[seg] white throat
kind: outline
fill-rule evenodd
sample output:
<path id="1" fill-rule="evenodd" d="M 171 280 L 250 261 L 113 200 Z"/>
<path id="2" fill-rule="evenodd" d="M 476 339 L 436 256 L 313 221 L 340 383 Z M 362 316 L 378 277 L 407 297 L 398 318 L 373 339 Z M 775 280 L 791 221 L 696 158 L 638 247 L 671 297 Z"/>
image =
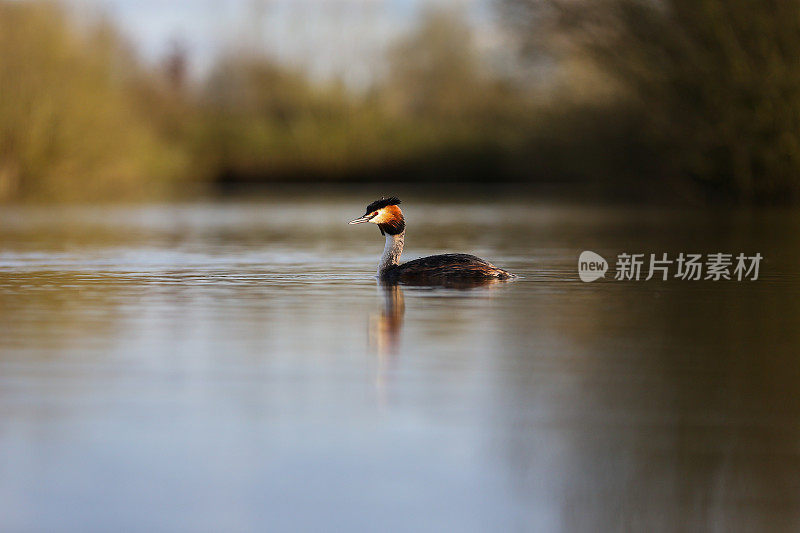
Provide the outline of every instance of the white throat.
<path id="1" fill-rule="evenodd" d="M 377 273 L 379 277 L 390 268 L 399 264 L 399 259 L 402 252 L 403 251 L 405 231 L 395 235 L 386 234 L 386 241 L 384 250 L 379 264 Z"/>

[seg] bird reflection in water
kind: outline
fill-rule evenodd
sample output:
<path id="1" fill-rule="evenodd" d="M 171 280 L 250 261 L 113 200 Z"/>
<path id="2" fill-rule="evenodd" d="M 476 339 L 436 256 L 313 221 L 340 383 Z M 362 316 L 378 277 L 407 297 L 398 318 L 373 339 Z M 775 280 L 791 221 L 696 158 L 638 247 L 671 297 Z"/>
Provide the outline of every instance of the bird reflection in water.
<path id="1" fill-rule="evenodd" d="M 398 284 L 379 284 L 382 297 L 382 306 L 379 314 L 374 314 L 370 316 L 369 338 L 371 349 L 377 352 L 381 359 L 396 354 L 399 346 L 399 339 L 402 329 L 405 310 L 405 305 L 403 291 Z"/>
<path id="2" fill-rule="evenodd" d="M 385 397 L 387 378 L 394 360 L 399 352 L 405 312 L 405 302 L 403 290 L 400 285 L 396 283 L 380 282 L 378 287 L 382 297 L 382 302 L 380 312 L 371 314 L 369 318 L 369 349 L 378 355 L 376 383 L 382 403 Z M 426 287 L 448 290 L 468 290 L 481 287 L 486 288 L 503 284 L 504 281 L 491 280 L 463 280 L 446 284 L 426 285 Z"/>
<path id="3" fill-rule="evenodd" d="M 377 365 L 376 386 L 380 402 L 384 404 L 386 400 L 386 391 L 387 375 L 393 360 L 398 351 L 405 313 L 405 305 L 403 291 L 398 284 L 388 284 L 380 283 L 379 287 L 382 297 L 382 303 L 380 312 L 371 314 L 369 318 L 369 342 L 370 350 L 377 353 L 378 359 Z"/>
<path id="4" fill-rule="evenodd" d="M 402 331 L 405 309 L 404 291 L 398 283 L 379 283 L 379 287 L 382 297 L 382 306 L 379 314 L 371 314 L 369 324 L 369 343 L 371 351 L 376 352 L 382 357 L 388 357 L 396 354 L 399 348 L 400 335 Z M 426 285 L 424 287 L 455 290 L 467 290 L 480 287 L 496 286 L 504 282 L 496 280 L 469 280 L 444 284 Z"/>

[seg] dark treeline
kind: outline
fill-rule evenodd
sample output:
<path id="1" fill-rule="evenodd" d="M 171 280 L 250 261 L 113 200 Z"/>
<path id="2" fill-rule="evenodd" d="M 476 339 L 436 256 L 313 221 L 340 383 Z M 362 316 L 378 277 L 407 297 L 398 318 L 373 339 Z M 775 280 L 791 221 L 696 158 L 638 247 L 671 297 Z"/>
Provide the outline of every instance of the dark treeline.
<path id="1" fill-rule="evenodd" d="M 627 157 L 617 170 L 632 177 L 632 187 L 644 186 L 637 181 L 650 180 L 673 189 L 691 187 L 694 193 L 709 199 L 744 202 L 781 202 L 797 200 L 800 184 L 800 0 L 503 0 L 509 16 L 525 39 L 530 57 L 548 54 L 560 65 L 582 64 L 581 70 L 594 72 L 594 83 L 611 88 L 608 97 L 584 108 L 584 116 L 618 117 L 607 121 L 608 129 L 585 140 L 592 147 L 616 138 Z"/>
<path id="2" fill-rule="evenodd" d="M 517 67 L 501 74 L 478 51 L 464 15 L 453 11 L 425 11 L 414 29 L 395 44 L 385 59 L 385 73 L 369 89 L 356 91 L 341 82 L 312 80 L 306 73 L 249 50 L 224 54 L 202 80 L 188 79 L 190 59 L 177 46 L 159 67 L 145 67 L 109 22 L 79 23 L 56 3 L 0 1 L 0 199 L 84 200 L 163 196 L 195 187 L 224 187 L 282 182 L 360 182 L 389 180 L 433 184 L 452 181 L 577 183 L 624 196 L 668 195 L 683 198 L 748 202 L 783 201 L 796 198 L 800 183 L 800 63 L 800 1 L 568 0 L 504 0 L 497 2 L 522 50 Z"/>

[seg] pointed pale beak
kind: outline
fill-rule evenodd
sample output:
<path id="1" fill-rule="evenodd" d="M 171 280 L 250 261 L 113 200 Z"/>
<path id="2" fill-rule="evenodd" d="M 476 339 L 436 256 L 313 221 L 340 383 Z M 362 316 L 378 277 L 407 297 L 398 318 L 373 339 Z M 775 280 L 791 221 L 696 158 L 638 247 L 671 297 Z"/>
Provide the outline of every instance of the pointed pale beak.
<path id="1" fill-rule="evenodd" d="M 364 223 L 369 221 L 371 217 L 368 214 L 350 221 L 349 224 L 354 225 L 352 224 L 357 224 Z"/>

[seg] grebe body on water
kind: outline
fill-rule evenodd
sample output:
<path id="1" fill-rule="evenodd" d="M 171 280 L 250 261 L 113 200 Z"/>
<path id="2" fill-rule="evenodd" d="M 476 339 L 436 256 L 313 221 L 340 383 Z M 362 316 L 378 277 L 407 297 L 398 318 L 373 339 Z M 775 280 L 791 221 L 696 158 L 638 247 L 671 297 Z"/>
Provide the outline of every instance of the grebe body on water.
<path id="1" fill-rule="evenodd" d="M 378 276 L 381 281 L 392 283 L 396 282 L 430 284 L 430 283 L 475 282 L 512 279 L 513 275 L 476 256 L 465 254 L 443 254 L 424 257 L 400 264 L 399 259 L 403 250 L 405 234 L 405 222 L 402 212 L 398 206 L 401 202 L 397 197 L 390 197 L 375 201 L 368 205 L 364 215 L 349 222 L 349 224 L 371 223 L 376 224 L 386 239 L 385 248 L 378 267 Z"/>

